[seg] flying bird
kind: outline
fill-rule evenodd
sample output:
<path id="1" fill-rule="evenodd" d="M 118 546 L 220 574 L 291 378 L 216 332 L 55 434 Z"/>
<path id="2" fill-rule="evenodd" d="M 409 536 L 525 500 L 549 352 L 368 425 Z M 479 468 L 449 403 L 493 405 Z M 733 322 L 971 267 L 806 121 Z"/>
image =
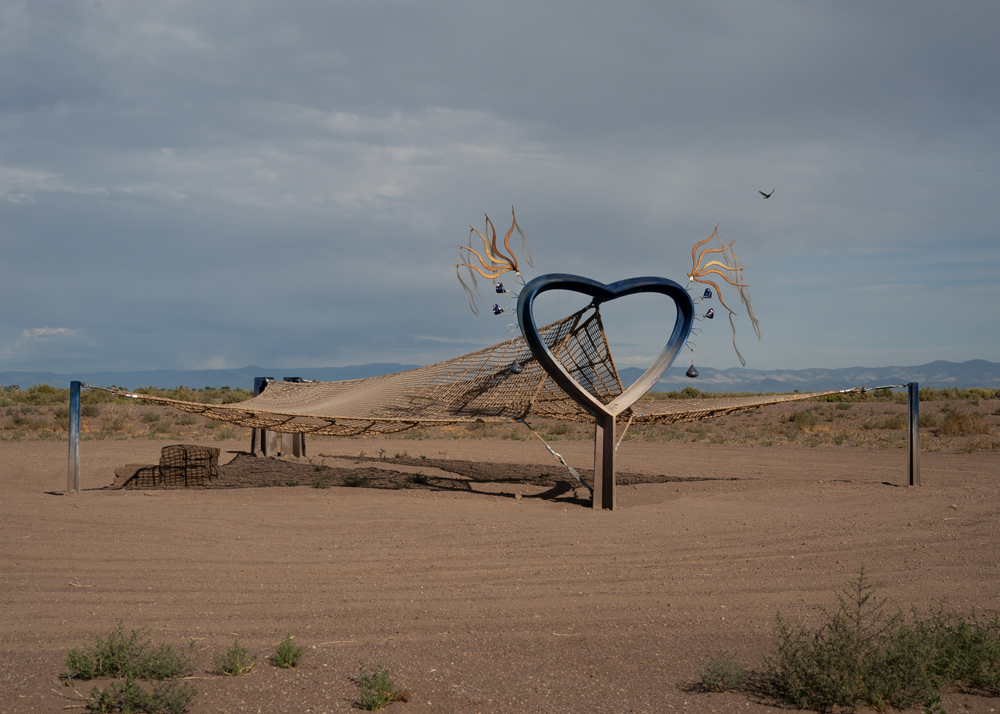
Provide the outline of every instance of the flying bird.
<path id="1" fill-rule="evenodd" d="M 768 199 L 774 192 L 774 188 L 770 193 L 766 193 L 766 195 L 763 191 L 759 191 L 759 192 L 763 197 L 764 199 Z"/>

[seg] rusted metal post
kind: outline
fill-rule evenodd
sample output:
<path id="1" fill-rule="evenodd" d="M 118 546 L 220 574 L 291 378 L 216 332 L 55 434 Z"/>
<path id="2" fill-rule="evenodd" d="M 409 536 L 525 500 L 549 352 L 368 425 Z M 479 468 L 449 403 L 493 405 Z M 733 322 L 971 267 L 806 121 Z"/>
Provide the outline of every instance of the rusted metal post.
<path id="1" fill-rule="evenodd" d="M 919 415 L 919 383 L 908 383 L 908 406 L 909 426 L 908 430 L 909 452 L 909 486 L 920 485 L 920 452 Z"/>
<path id="2" fill-rule="evenodd" d="M 593 498 L 592 505 L 594 510 L 607 509 L 612 511 L 615 507 L 615 470 L 614 466 L 615 446 L 615 417 L 611 415 L 600 415 L 595 418 L 595 448 Z"/>
<path id="3" fill-rule="evenodd" d="M 69 447 L 67 493 L 80 493 L 81 487 L 80 452 L 79 448 L 80 434 L 80 397 L 81 381 L 70 381 L 69 429 Z"/>

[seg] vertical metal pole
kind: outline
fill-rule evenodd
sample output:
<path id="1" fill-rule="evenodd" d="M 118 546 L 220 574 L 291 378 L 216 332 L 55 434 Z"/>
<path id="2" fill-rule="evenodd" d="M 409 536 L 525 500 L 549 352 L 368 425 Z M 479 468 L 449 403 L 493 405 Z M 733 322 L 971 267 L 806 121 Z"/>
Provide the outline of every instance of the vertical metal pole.
<path id="1" fill-rule="evenodd" d="M 256 451 L 256 444 L 259 430 L 256 428 L 252 428 L 251 433 L 250 455 L 254 455 Z M 264 378 L 255 376 L 252 395 L 255 397 L 259 395 L 261 390 L 260 388 Z M 263 437 L 261 437 L 261 443 L 263 449 Z"/>
<path id="2" fill-rule="evenodd" d="M 920 485 L 920 446 L 919 423 L 919 383 L 908 383 L 908 405 L 909 427 L 908 431 L 909 451 L 909 486 Z"/>
<path id="3" fill-rule="evenodd" d="M 305 453 L 304 434 L 297 433 L 292 435 L 292 438 L 288 453 L 296 457 L 304 457 Z M 298 377 L 286 377 L 282 379 L 285 382 L 300 383 L 306 381 Z M 282 451 L 282 455 L 287 455 L 285 452 L 284 442 L 283 440 Z"/>
<path id="4" fill-rule="evenodd" d="M 80 453 L 79 449 L 80 431 L 80 395 L 81 381 L 71 381 L 70 388 L 69 423 L 69 447 L 67 493 L 80 493 L 81 487 Z"/>
<path id="5" fill-rule="evenodd" d="M 593 509 L 598 510 L 604 509 L 615 510 L 615 475 L 614 471 L 615 419 L 614 415 L 600 415 L 595 418 L 595 444 Z"/>

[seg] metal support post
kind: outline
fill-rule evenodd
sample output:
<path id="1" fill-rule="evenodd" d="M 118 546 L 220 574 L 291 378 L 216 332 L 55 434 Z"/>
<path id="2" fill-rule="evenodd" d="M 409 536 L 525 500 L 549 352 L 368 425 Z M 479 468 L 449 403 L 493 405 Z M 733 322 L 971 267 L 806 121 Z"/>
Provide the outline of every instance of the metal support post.
<path id="1" fill-rule="evenodd" d="M 611 415 L 598 415 L 595 419 L 595 446 L 593 500 L 592 506 L 594 510 L 615 510 L 615 467 L 614 463 L 615 449 L 615 417 Z"/>
<path id="2" fill-rule="evenodd" d="M 80 493 L 81 487 L 80 452 L 79 448 L 80 434 L 80 397 L 81 381 L 71 381 L 70 388 L 69 423 L 69 447 L 67 493 Z"/>
<path id="3" fill-rule="evenodd" d="M 908 407 L 909 425 L 908 429 L 909 455 L 909 486 L 920 485 L 920 457 L 919 410 L 919 383 L 908 383 Z"/>
<path id="4" fill-rule="evenodd" d="M 288 434 L 282 436 L 282 455 L 292 455 L 296 457 L 305 457 L 305 435 L 300 433 Z M 309 381 L 299 377 L 285 377 L 282 381 L 293 383 L 301 383 Z M 290 436 L 290 441 L 285 440 Z"/>

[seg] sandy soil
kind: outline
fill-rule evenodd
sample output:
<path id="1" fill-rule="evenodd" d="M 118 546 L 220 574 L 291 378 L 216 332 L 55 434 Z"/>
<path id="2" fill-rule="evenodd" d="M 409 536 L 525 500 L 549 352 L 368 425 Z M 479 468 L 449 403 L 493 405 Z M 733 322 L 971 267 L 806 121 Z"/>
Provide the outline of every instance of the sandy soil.
<path id="1" fill-rule="evenodd" d="M 621 509 L 597 513 L 585 506 L 574 483 L 537 441 L 477 440 L 311 441 L 308 459 L 274 466 L 298 469 L 297 486 L 187 490 L 110 490 L 118 465 L 156 462 L 164 440 L 87 441 L 82 445 L 84 493 L 66 496 L 66 441 L 0 441 L 0 712 L 58 712 L 77 703 L 74 690 L 60 685 L 66 651 L 107 634 L 122 617 L 127 629 L 147 627 L 154 640 L 178 643 L 194 636 L 207 654 L 191 682 L 200 691 L 191 712 L 347 712 L 356 706 L 358 660 L 384 665 L 414 699 L 391 704 L 389 712 L 761 712 L 778 710 L 774 703 L 741 693 L 705 694 L 695 688 L 700 662 L 720 648 L 734 651 L 747 668 L 757 668 L 770 648 L 775 612 L 812 624 L 862 565 L 892 606 L 937 605 L 991 615 L 999 610 L 1000 454 L 995 450 L 923 453 L 923 486 L 906 488 L 906 450 L 820 446 L 626 442 L 619 453 L 619 470 L 638 477 L 619 490 Z M 257 667 L 245 678 L 213 675 L 210 658 L 237 639 L 261 655 Z M 323 465 L 389 478 L 380 488 L 313 488 L 308 477 Z M 265 660 L 288 632 L 307 650 L 298 668 L 280 671 Z M 943 701 L 947 711 L 993 712 L 1000 700 L 951 693 Z M 561 440 L 556 447 L 574 465 L 592 462 L 592 444 Z M 245 441 L 204 441 L 222 447 L 224 464 L 248 447 Z"/>

